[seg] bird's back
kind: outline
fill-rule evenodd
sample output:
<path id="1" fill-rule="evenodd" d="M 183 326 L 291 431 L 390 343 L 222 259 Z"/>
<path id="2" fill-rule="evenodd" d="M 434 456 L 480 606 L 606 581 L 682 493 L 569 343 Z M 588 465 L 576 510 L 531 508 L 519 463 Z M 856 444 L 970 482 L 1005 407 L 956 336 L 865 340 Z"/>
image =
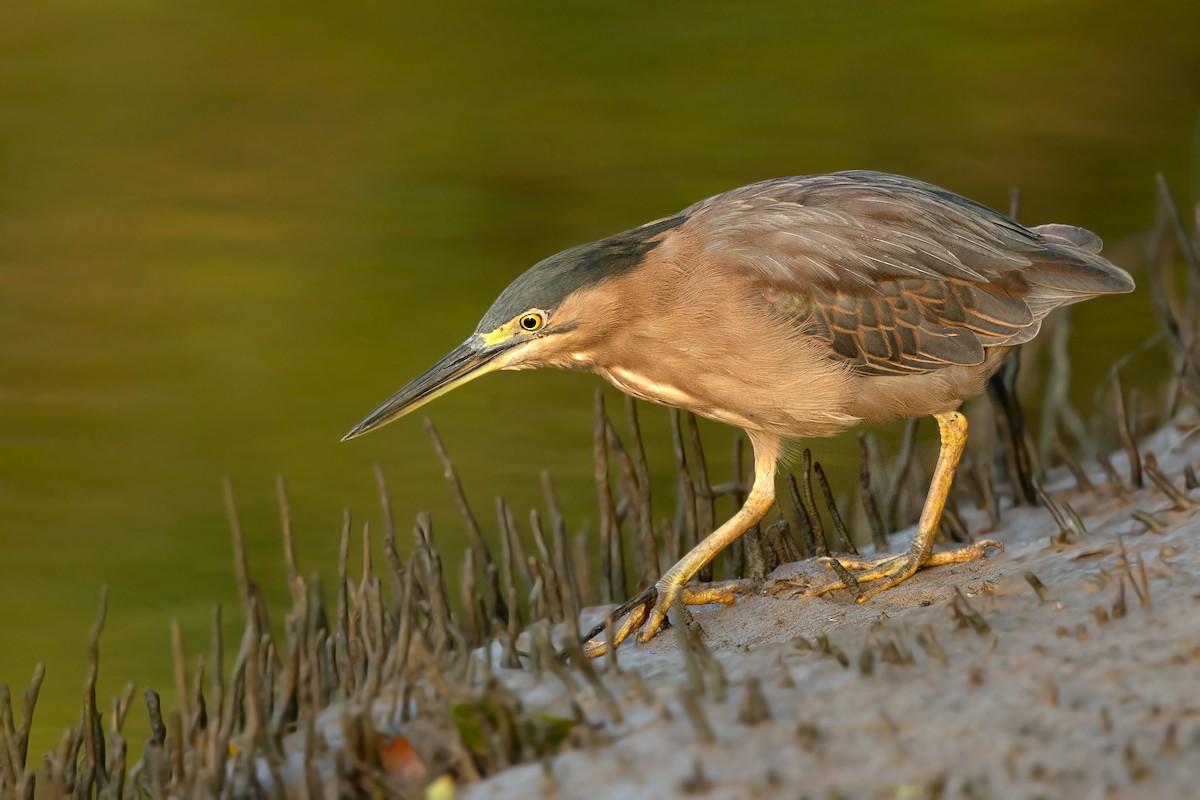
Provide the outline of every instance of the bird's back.
<path id="1" fill-rule="evenodd" d="M 684 220 L 672 233 L 696 243 L 708 258 L 742 274 L 743 280 L 758 287 L 768 307 L 793 319 L 807 334 L 827 342 L 830 355 L 864 374 L 922 374 L 949 367 L 984 364 L 987 348 L 1015 346 L 1032 338 L 1051 309 L 1102 294 L 1132 291 L 1131 276 L 1099 255 L 1100 239 L 1084 229 L 1058 224 L 1029 229 L 979 204 L 928 183 L 884 173 L 857 171 L 763 181 L 699 202 L 680 213 Z"/>

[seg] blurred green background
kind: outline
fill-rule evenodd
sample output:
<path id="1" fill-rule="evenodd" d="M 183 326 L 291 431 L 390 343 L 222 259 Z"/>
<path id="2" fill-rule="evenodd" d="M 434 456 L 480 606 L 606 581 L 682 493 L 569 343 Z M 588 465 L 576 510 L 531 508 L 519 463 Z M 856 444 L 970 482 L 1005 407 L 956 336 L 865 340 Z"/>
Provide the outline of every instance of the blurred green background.
<path id="1" fill-rule="evenodd" d="M 191 653 L 205 647 L 211 604 L 224 603 L 232 630 L 237 615 L 220 481 L 227 474 L 237 490 L 254 570 L 274 600 L 285 597 L 273 482 L 279 472 L 289 480 L 302 569 L 333 572 L 342 506 L 377 523 L 371 464 L 384 465 L 400 523 L 430 508 L 451 553 L 462 531 L 417 418 L 344 446 L 338 438 L 366 412 L 468 334 L 495 294 L 528 265 L 557 250 L 659 217 L 707 195 L 763 178 L 849 168 L 883 169 L 918 176 L 1003 209 L 1011 186 L 1023 188 L 1022 219 L 1082 224 L 1103 235 L 1114 258 L 1132 267 L 1153 214 L 1153 171 L 1164 170 L 1182 196 L 1195 189 L 1195 128 L 1200 98 L 1200 3 L 1147 2 L 530 3 L 153 2 L 149 0 L 7 0 L 0 10 L 0 682 L 23 687 L 38 660 L 48 664 L 30 763 L 78 718 L 89 628 L 102 581 L 111 587 L 110 619 L 101 645 L 101 707 L 127 679 L 170 693 L 169 620 L 180 620 Z M 494 375 L 429 406 L 484 522 L 498 493 L 523 512 L 538 501 L 537 472 L 552 469 L 574 528 L 588 523 L 593 505 L 590 456 L 592 377 L 567 374 Z M 1128 299 L 1098 301 L 1077 310 L 1077 383 L 1084 397 L 1109 363 L 1151 330 L 1143 291 Z M 664 412 L 645 413 L 659 477 L 670 474 Z M 726 471 L 729 432 L 706 426 L 717 470 Z M 849 441 L 816 444 L 821 459 L 853 464 Z"/>

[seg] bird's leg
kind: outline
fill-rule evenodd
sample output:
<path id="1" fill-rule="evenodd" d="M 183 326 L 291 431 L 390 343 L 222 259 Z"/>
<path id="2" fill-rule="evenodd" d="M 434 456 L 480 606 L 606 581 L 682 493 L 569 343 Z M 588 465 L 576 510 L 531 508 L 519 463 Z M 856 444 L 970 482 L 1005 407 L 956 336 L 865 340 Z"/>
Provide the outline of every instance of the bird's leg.
<path id="1" fill-rule="evenodd" d="M 932 554 L 932 547 L 938 525 L 951 485 L 955 471 L 964 450 L 967 437 L 967 420 L 961 413 L 955 411 L 933 415 L 938 422 L 941 439 L 941 446 L 930 487 L 913 540 L 905 553 L 878 559 L 838 558 L 839 562 L 848 569 L 863 570 L 853 576 L 857 582 L 879 581 L 878 585 L 858 596 L 858 602 L 864 602 L 871 597 L 897 585 L 913 575 L 921 567 L 973 561 L 985 557 L 987 549 L 1003 549 L 1002 543 L 992 540 L 983 540 L 964 548 Z M 807 589 L 804 596 L 817 596 L 836 589 L 847 588 L 841 579 L 834 579 L 826 583 Z"/>
<path id="2" fill-rule="evenodd" d="M 778 452 L 778 443 L 771 440 L 762 440 L 752 437 L 755 447 L 755 480 L 744 505 L 733 517 L 708 536 L 665 573 L 657 583 L 618 608 L 615 619 L 628 615 L 611 637 L 614 648 L 635 631 L 640 630 L 637 639 L 645 643 L 654 637 L 664 625 L 667 615 L 677 596 L 687 605 L 700 605 L 714 603 L 733 604 L 735 593 L 735 586 L 720 586 L 697 589 L 686 588 L 685 584 L 720 552 L 761 520 L 774 504 L 775 463 Z M 590 633 L 583 645 L 584 655 L 596 658 L 609 650 L 605 638 L 594 638 L 602 631 L 602 627 Z"/>

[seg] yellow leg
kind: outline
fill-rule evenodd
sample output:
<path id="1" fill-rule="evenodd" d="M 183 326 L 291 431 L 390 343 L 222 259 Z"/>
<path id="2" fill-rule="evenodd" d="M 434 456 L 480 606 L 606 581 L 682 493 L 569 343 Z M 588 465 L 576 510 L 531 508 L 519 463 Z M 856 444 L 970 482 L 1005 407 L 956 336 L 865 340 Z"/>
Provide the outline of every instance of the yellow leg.
<path id="1" fill-rule="evenodd" d="M 614 649 L 639 628 L 638 641 L 647 642 L 660 631 L 677 596 L 687 605 L 716 603 L 733 604 L 737 587 L 730 585 L 699 590 L 685 589 L 685 584 L 720 552 L 761 520 L 774 504 L 775 463 L 778 453 L 778 440 L 752 436 L 755 452 L 755 480 L 745 504 L 732 518 L 708 536 L 665 573 L 657 583 L 618 608 L 613 616 L 616 620 L 628 614 L 612 638 Z M 605 654 L 609 647 L 603 638 L 594 638 L 604 630 L 602 626 L 590 633 L 583 645 L 584 654 L 590 658 Z"/>
<path id="2" fill-rule="evenodd" d="M 1003 544 L 993 540 L 984 540 L 967 547 L 932 555 L 932 546 L 956 468 L 964 450 L 967 437 L 967 421 L 961 413 L 956 411 L 934 415 L 938 423 L 941 437 L 941 448 L 927 497 L 918 524 L 916 533 L 907 551 L 900 555 L 870 560 L 851 558 L 838 558 L 841 564 L 849 569 L 864 570 L 853 577 L 858 582 L 880 581 L 878 585 L 858 597 L 858 602 L 863 602 L 880 593 L 901 583 L 922 567 L 967 562 L 984 558 L 988 549 L 1003 549 Z M 841 579 L 833 579 L 828 582 L 808 589 L 803 596 L 817 596 L 836 589 L 847 588 Z"/>

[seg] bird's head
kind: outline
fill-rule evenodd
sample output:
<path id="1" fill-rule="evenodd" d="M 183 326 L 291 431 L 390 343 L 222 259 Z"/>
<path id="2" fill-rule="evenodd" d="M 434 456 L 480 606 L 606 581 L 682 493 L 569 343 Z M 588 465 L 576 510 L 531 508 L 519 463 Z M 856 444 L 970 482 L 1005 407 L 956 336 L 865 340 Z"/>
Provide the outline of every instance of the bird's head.
<path id="1" fill-rule="evenodd" d="M 654 222 L 592 243 L 569 249 L 543 260 L 521 275 L 501 293 L 468 339 L 378 407 L 346 434 L 343 441 L 365 434 L 486 373 L 502 369 L 526 369 L 549 366 L 587 365 L 609 327 L 620 322 L 618 298 L 610 280 L 637 268 L 665 233 L 685 220 L 680 216 Z"/>

